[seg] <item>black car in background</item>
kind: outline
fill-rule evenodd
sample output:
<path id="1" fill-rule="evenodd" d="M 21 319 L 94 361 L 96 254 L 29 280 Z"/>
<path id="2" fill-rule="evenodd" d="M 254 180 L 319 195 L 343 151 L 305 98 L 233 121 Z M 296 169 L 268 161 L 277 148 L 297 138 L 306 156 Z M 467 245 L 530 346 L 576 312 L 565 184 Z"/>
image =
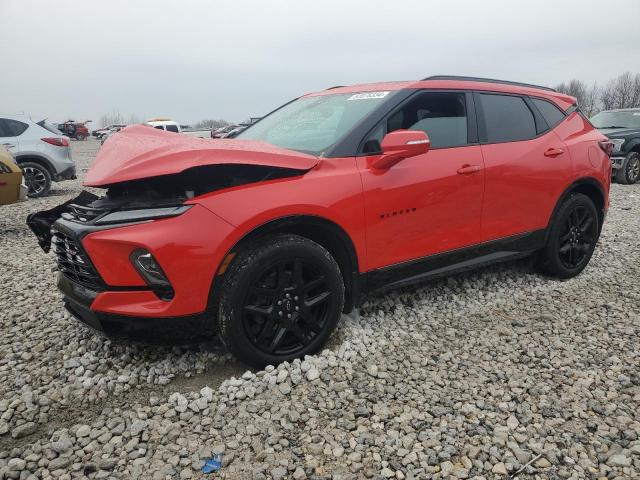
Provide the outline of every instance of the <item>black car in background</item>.
<path id="1" fill-rule="evenodd" d="M 592 117 L 590 121 L 602 133 L 608 137 L 614 145 L 614 151 L 611 158 L 613 163 L 614 177 L 617 182 L 623 184 L 633 184 L 640 181 L 640 108 L 629 108 L 603 111 Z"/>

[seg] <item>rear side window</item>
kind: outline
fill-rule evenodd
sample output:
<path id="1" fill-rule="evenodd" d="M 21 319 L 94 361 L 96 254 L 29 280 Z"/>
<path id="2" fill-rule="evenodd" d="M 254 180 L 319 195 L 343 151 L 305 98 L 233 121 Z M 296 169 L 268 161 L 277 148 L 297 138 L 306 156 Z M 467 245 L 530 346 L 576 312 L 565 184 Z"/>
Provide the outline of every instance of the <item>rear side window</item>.
<path id="1" fill-rule="evenodd" d="M 164 127 L 162 125 L 158 125 L 153 128 L 157 129 L 164 130 Z"/>
<path id="2" fill-rule="evenodd" d="M 535 120 L 533 114 L 522 97 L 491 94 L 479 94 L 485 122 L 487 142 L 492 143 L 519 141 L 530 139 L 537 136 Z"/>
<path id="3" fill-rule="evenodd" d="M 9 119 L 5 119 L 4 121 L 11 134 L 14 136 L 19 136 L 28 128 L 28 124 L 15 120 Z"/>
<path id="4" fill-rule="evenodd" d="M 531 99 L 535 106 L 540 112 L 546 121 L 550 128 L 554 128 L 558 124 L 565 118 L 564 113 L 560 109 L 550 102 L 548 101 L 535 98 L 531 98 Z"/>
<path id="5" fill-rule="evenodd" d="M 169 131 L 173 132 L 178 133 L 178 127 L 175 125 L 166 125 L 166 130 Z"/>

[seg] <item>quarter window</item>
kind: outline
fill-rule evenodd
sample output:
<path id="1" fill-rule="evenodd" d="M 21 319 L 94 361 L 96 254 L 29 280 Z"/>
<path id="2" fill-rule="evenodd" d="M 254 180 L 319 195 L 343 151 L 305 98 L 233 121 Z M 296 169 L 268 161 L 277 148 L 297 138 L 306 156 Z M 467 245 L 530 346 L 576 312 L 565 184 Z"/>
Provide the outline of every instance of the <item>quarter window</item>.
<path id="1" fill-rule="evenodd" d="M 533 114 L 522 97 L 491 94 L 480 94 L 481 104 L 484 116 L 486 131 L 487 142 L 492 143 L 518 141 L 530 139 L 537 136 L 535 120 Z"/>
<path id="2" fill-rule="evenodd" d="M 545 100 L 535 98 L 531 98 L 531 99 L 535 106 L 540 112 L 551 129 L 558 124 L 565 118 L 564 113 L 560 109 L 550 102 Z"/>

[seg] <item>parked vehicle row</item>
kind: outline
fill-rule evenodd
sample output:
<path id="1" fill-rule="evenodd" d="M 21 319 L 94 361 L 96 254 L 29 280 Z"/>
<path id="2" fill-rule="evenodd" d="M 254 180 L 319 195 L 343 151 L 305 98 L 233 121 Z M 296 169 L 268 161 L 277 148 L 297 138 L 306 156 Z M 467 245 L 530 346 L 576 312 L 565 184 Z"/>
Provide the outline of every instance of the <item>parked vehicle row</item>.
<path id="1" fill-rule="evenodd" d="M 366 294 L 500 261 L 533 255 L 541 272 L 561 279 L 578 275 L 590 262 L 608 207 L 613 143 L 591 125 L 578 109 L 574 98 L 543 87 L 502 81 L 461 77 L 439 76 L 416 81 L 338 87 L 306 95 L 279 108 L 231 140 L 202 141 L 142 126 L 131 126 L 108 140 L 85 176 L 85 185 L 104 190 L 102 197 L 86 192 L 59 207 L 29 216 L 28 223 L 45 252 L 53 245 L 59 268 L 58 282 L 67 309 L 83 323 L 114 336 L 165 328 L 204 335 L 215 330 L 234 355 L 254 365 L 275 364 L 315 352 L 325 344 L 343 312 L 351 311 Z"/>

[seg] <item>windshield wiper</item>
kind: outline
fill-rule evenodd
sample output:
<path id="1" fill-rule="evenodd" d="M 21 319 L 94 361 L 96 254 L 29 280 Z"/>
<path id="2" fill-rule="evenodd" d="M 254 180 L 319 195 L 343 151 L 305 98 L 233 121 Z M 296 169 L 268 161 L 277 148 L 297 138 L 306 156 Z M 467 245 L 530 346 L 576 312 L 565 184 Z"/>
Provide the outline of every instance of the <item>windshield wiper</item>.
<path id="1" fill-rule="evenodd" d="M 597 127 L 603 129 L 607 129 L 624 128 L 628 128 L 630 127 L 622 126 L 605 126 L 601 127 Z"/>

